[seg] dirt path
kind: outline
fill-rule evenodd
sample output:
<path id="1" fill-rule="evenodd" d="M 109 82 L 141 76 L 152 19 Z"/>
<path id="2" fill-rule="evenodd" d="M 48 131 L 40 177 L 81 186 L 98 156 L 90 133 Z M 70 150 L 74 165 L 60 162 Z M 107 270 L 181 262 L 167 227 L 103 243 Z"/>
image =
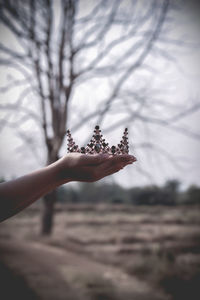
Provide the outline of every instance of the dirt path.
<path id="1" fill-rule="evenodd" d="M 160 295 L 156 295 L 146 283 L 138 281 L 137 279 L 129 276 L 119 269 L 92 261 L 88 257 L 38 242 L 15 240 L 1 240 L 0 245 L 0 258 L 1 282 L 5 295 L 3 300 L 9 300 L 13 299 L 11 291 L 15 291 L 15 299 L 20 299 L 23 295 L 19 293 L 25 293 L 23 299 L 32 300 L 32 299 L 53 300 L 119 300 L 123 299 L 130 300 L 157 300 L 165 299 Z"/>

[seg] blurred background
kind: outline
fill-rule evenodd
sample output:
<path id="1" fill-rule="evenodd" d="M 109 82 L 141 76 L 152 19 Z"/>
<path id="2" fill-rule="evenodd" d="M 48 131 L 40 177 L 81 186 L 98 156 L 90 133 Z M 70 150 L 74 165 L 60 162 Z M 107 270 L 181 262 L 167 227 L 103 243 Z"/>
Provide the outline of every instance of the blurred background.
<path id="1" fill-rule="evenodd" d="M 199 129 L 200 107 L 200 70 L 200 6 L 198 1 L 142 0 L 87 0 L 32 0 L 24 1 L 0 0 L 0 98 L 0 174 L 1 182 L 18 177 L 55 161 L 67 152 L 66 130 L 70 129 L 77 145 L 86 145 L 91 138 L 95 125 L 100 125 L 103 135 L 111 146 L 119 143 L 125 127 L 129 129 L 130 153 L 135 155 L 139 161 L 120 172 L 96 183 L 85 184 L 71 183 L 63 186 L 44 197 L 18 215 L 2 223 L 0 229 L 0 274 L 3 279 L 2 291 L 5 300 L 20 297 L 27 299 L 88 299 L 94 300 L 149 299 L 200 299 L 200 236 L 199 231 L 200 185 L 200 134 Z"/>

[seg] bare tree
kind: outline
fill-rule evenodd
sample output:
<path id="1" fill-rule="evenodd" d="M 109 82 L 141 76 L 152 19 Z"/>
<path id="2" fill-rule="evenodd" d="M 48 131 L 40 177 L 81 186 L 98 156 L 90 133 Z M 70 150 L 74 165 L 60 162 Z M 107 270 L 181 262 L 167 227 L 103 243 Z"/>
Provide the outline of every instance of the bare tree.
<path id="1" fill-rule="evenodd" d="M 169 0 L 157 1 L 147 1 L 145 5 L 135 0 L 130 1 L 102 0 L 96 1 L 87 8 L 87 0 L 62 0 L 58 1 L 44 0 L 0 0 L 0 13 L 1 25 L 14 35 L 17 41 L 17 49 L 12 49 L 4 43 L 0 43 L 0 64 L 12 69 L 19 74 L 5 86 L 1 88 L 1 92 L 6 92 L 17 86 L 21 91 L 18 99 L 11 103 L 1 104 L 0 108 L 10 113 L 1 122 L 1 126 L 17 127 L 24 122 L 31 119 L 41 128 L 47 152 L 46 165 L 58 159 L 60 150 L 65 136 L 69 113 L 69 105 L 77 87 L 96 78 L 108 78 L 111 87 L 109 95 L 97 103 L 95 110 L 86 112 L 75 122 L 72 128 L 73 132 L 81 127 L 87 121 L 94 119 L 100 124 L 109 113 L 115 113 L 115 108 L 121 109 L 127 113 L 125 120 L 130 124 L 137 119 L 143 122 L 154 122 L 164 126 L 168 125 L 177 130 L 183 130 L 173 125 L 173 119 L 184 117 L 184 111 L 168 120 L 147 116 L 142 113 L 144 107 L 148 108 L 147 95 L 150 91 L 148 87 L 137 89 L 129 82 L 136 72 L 142 69 L 153 73 L 153 67 L 146 63 L 148 57 L 159 55 L 168 60 L 173 60 L 164 48 L 159 48 L 158 41 L 163 44 L 176 44 L 181 43 L 168 36 L 168 29 L 165 25 L 173 21 L 168 11 L 177 8 Z M 42 234 L 49 234 L 52 228 L 54 205 L 56 197 L 55 191 L 44 198 L 44 211 L 42 220 Z M 23 105 L 24 99 L 28 99 L 32 96 L 35 102 L 39 101 L 40 109 L 38 113 L 32 110 L 33 101 L 28 106 Z M 107 127 L 108 132 L 125 121 L 121 119 Z M 20 137 L 30 144 L 32 139 L 21 131 Z M 18 120 L 14 122 L 9 118 L 12 112 L 19 115 Z M 186 114 L 195 109 L 196 102 L 188 110 Z M 137 104 L 135 109 L 132 105 L 133 101 Z M 162 106 L 162 100 L 158 103 Z"/>

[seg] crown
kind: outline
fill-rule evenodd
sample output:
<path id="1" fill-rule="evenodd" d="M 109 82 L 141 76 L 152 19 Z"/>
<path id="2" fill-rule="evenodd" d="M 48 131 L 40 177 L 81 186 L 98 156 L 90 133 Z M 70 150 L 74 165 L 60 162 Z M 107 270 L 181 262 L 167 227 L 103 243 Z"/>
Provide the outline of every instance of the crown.
<path id="1" fill-rule="evenodd" d="M 100 153 L 114 155 L 127 154 L 129 153 L 128 136 L 128 128 L 125 128 L 124 133 L 120 142 L 117 146 L 111 146 L 111 148 L 107 142 L 106 142 L 101 133 L 100 127 L 96 124 L 92 138 L 85 148 L 83 147 L 79 148 L 79 147 L 74 141 L 71 134 L 70 130 L 67 130 L 68 146 L 68 152 L 76 152 L 86 154 L 98 154 Z"/>

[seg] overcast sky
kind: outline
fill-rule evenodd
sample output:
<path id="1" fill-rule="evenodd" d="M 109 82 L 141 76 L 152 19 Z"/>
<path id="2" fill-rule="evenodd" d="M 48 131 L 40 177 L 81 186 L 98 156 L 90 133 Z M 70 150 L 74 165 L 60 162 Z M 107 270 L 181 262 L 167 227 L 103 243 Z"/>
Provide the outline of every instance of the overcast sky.
<path id="1" fill-rule="evenodd" d="M 181 181 L 185 187 L 191 184 L 200 184 L 200 139 L 195 139 L 185 134 L 155 124 L 147 126 L 140 126 L 136 128 L 132 125 L 129 129 L 129 135 L 130 143 L 133 147 L 132 150 L 138 160 L 137 164 L 128 167 L 119 173 L 108 178 L 109 181 L 116 181 L 126 187 L 149 184 L 162 184 L 169 179 L 177 179 Z M 198 47 L 191 47 L 185 51 L 174 53 L 176 64 L 168 63 L 164 64 L 162 60 L 157 59 L 155 66 L 159 72 L 152 74 L 152 84 L 160 87 L 166 91 L 167 97 L 178 104 L 185 103 L 188 105 L 194 101 L 199 101 L 200 95 L 200 52 Z M 5 127 L 0 133 L 1 142 L 0 143 L 0 176 L 5 177 L 7 179 L 18 176 L 32 171 L 42 166 L 45 160 L 45 151 L 41 147 L 41 141 L 38 135 L 38 158 L 34 158 L 30 150 L 21 141 L 15 130 Z M 182 12 L 178 14 L 177 28 L 174 28 L 173 37 L 180 36 L 189 37 L 190 42 L 200 46 L 199 23 L 199 12 L 192 7 L 185 6 Z M 72 112 L 76 110 L 83 111 L 85 107 L 85 99 L 88 104 L 88 109 L 93 107 L 93 95 L 90 91 L 95 89 L 99 98 L 104 97 L 107 92 L 107 87 L 97 81 L 93 81 L 92 85 L 82 86 L 76 90 L 71 103 L 71 108 Z M 200 111 L 198 110 L 190 116 L 181 120 L 177 125 L 200 134 L 199 127 Z M 95 121 L 91 121 L 73 134 L 77 143 L 81 145 L 86 141 L 95 124 Z M 112 144 L 116 144 L 120 141 L 124 128 L 127 124 L 125 123 L 114 131 L 105 133 L 105 138 Z M 12 36 L 1 25 L 0 30 L 0 38 L 2 42 L 6 42 L 10 47 L 14 47 L 16 43 Z M 1 66 L 0 70 L 2 86 L 9 80 L 9 75 L 16 76 L 14 72 L 7 68 Z M 1 94 L 1 102 L 13 101 L 17 96 L 20 91 L 15 89 L 7 94 Z M 154 152 L 144 148 L 143 150 L 137 147 L 142 141 L 151 142 L 159 146 Z M 27 130 L 31 129 L 34 135 L 33 124 L 27 123 Z M 110 122 L 114 122 L 120 115 L 112 115 Z M 102 123 L 102 132 L 107 126 L 108 119 Z M 64 154 L 67 147 L 65 140 L 61 153 Z M 166 154 L 159 153 L 159 147 L 166 150 Z M 2 117 L 7 117 L 10 115 L 4 112 L 0 112 Z M 71 120 L 70 124 L 73 128 L 73 114 L 71 114 Z M 173 156 L 173 161 L 169 158 L 167 153 Z M 140 173 L 140 168 L 147 173 L 145 174 Z M 77 105 L 75 99 L 81 99 Z M 173 50 L 169 48 L 169 53 Z"/>

